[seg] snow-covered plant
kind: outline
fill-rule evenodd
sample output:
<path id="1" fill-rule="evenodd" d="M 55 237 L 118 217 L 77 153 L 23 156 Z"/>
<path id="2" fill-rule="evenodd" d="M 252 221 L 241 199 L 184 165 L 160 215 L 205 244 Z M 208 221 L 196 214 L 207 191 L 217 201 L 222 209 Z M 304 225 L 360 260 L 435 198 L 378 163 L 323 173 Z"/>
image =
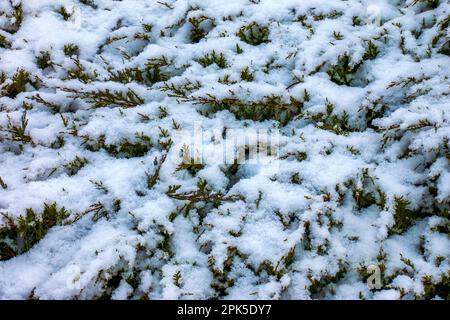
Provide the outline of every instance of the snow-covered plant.
<path id="1" fill-rule="evenodd" d="M 449 2 L 437 0 L 376 1 L 342 0 L 231 1 L 64 0 L 0 0 L 0 217 L 0 298 L 41 299 L 243 299 L 449 299 L 450 273 L 450 80 Z M 74 266 L 80 273 L 73 279 L 66 274 Z"/>

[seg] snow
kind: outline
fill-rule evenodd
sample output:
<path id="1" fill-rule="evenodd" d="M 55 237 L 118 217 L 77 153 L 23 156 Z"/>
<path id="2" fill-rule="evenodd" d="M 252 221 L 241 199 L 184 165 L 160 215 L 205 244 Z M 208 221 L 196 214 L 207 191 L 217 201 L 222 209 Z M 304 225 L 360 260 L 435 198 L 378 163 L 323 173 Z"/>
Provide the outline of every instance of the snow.
<path id="1" fill-rule="evenodd" d="M 311 0 L 228 0 L 169 0 L 17 1 L 0 2 L 0 213 L 17 220 L 29 208 L 41 214 L 45 203 L 64 207 L 71 213 L 64 223 L 54 226 L 27 251 L 7 259 L 2 256 L 7 219 L 0 220 L 0 299 L 91 299 L 105 297 L 112 299 L 439 299 L 448 297 L 428 294 L 426 280 L 437 286 L 450 277 L 450 240 L 448 232 L 450 205 L 450 71 L 448 22 L 450 6 L 446 0 L 433 7 L 425 1 Z M 292 97 L 303 104 L 301 111 L 283 124 L 274 117 L 257 121 L 234 114 L 230 108 L 208 113 L 208 106 L 197 103 L 199 98 L 238 98 L 243 103 L 260 102 L 273 95 L 288 103 Z M 113 103 L 97 109 L 83 93 L 105 90 L 123 92 L 131 89 L 143 100 L 130 108 Z M 155 83 L 135 79 L 116 81 L 110 75 L 127 68 L 144 68 L 147 63 L 163 57 L 168 61 L 159 70 L 164 77 Z M 239 29 L 253 22 L 269 27 L 268 41 L 253 46 L 238 36 Z M 395 232 L 398 199 L 406 199 L 414 218 L 401 233 Z M 383 287 L 368 289 L 363 269 L 382 265 Z M 330 76 L 347 55 L 352 81 L 341 84 Z M 7 94 L 18 70 L 26 70 L 32 79 L 16 94 Z M 198 60 L 214 51 L 225 56 L 226 67 L 202 65 Z M 201 165 L 191 170 L 181 168 L 186 145 Z M 260 156 L 261 139 L 270 137 L 275 154 Z M 197 42 L 191 40 L 195 19 L 208 18 L 199 25 L 204 34 Z M 32 138 L 20 141 L 13 131 L 26 118 L 25 134 Z M 205 181 L 209 197 L 190 201 Z M 37 58 L 47 51 L 53 64 L 42 69 Z M 240 74 L 247 66 L 253 75 L 253 81 L 243 81 Z M 79 158 L 87 161 L 73 172 L 67 168 Z M 24 19 L 18 26 L 13 13 L 21 7 Z M 37 94 L 51 104 L 59 107 L 56 111 L 35 99 Z M 365 58 L 371 43 L 379 50 L 373 57 Z M 347 125 L 341 131 L 336 119 L 347 115 Z M 173 85 L 187 88 L 184 95 L 167 89 Z M 79 50 L 65 55 L 68 44 L 76 45 Z M 99 202 L 106 213 L 96 216 L 95 207 Z M 70 76 L 69 70 L 78 71 L 89 76 Z M 66 20 L 59 11 L 63 6 L 69 14 Z M 179 185 L 173 196 L 168 188 Z"/>

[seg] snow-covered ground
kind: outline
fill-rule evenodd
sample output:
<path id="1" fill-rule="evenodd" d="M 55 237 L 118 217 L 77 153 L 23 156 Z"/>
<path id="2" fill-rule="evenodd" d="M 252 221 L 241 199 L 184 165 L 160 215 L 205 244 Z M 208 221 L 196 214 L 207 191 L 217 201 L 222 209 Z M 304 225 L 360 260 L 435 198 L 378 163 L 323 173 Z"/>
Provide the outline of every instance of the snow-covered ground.
<path id="1" fill-rule="evenodd" d="M 450 283 L 450 145 L 450 56 L 449 39 L 450 6 L 447 0 L 227 0 L 1 0 L 0 5 L 0 261 L 0 298 L 5 299 L 212 299 L 448 299 Z"/>

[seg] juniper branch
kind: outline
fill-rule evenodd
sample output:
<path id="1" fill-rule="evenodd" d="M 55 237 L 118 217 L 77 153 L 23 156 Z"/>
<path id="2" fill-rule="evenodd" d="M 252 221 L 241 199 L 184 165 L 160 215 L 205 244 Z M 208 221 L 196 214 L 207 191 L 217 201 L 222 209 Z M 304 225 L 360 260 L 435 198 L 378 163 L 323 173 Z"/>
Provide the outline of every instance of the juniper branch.
<path id="1" fill-rule="evenodd" d="M 108 89 L 101 90 L 95 91 L 82 91 L 68 88 L 64 88 L 63 90 L 70 93 L 74 94 L 73 98 L 80 98 L 85 99 L 92 104 L 94 108 L 98 108 L 105 107 L 112 105 L 117 105 L 124 108 L 132 108 L 145 103 L 145 100 L 142 98 L 134 91 L 129 87 L 126 92 L 118 91 L 112 91 Z"/>

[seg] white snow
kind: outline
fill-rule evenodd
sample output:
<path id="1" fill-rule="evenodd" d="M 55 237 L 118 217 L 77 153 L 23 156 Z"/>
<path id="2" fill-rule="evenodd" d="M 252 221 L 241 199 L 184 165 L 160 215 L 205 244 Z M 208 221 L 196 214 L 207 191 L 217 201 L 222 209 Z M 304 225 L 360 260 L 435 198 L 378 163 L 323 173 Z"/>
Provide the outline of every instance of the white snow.
<path id="1" fill-rule="evenodd" d="M 71 214 L 63 224 L 55 226 L 29 250 L 10 258 L 2 257 L 8 219 L 0 220 L 0 299 L 90 299 L 104 297 L 115 299 L 380 299 L 449 298 L 429 293 L 429 282 L 438 287 L 450 279 L 450 239 L 448 234 L 450 206 L 450 113 L 449 2 L 440 0 L 435 8 L 423 1 L 313 0 L 252 1 L 186 0 L 98 0 L 16 1 L 0 3 L 0 212 L 17 220 L 29 207 L 39 214 L 47 203 L 66 208 Z M 218 99 L 237 98 L 243 103 L 260 102 L 273 95 L 288 103 L 292 97 L 304 105 L 286 124 L 273 119 L 242 119 L 229 108 L 211 113 L 195 99 L 213 97 Z M 125 92 L 131 89 L 143 100 L 129 108 L 112 103 L 95 109 L 93 100 L 81 94 L 103 90 Z M 139 68 L 164 57 L 168 63 L 159 68 L 164 77 L 153 83 L 133 79 L 117 81 L 111 75 L 127 68 Z M 244 157 L 255 159 L 258 142 L 255 129 L 268 135 L 277 133 L 276 153 L 249 164 Z M 238 36 L 239 29 L 254 22 L 269 29 L 267 41 L 252 46 Z M 202 165 L 192 170 L 182 169 L 182 149 L 194 145 L 189 152 L 203 151 Z M 381 289 L 368 289 L 363 270 L 371 266 L 383 267 Z M 398 233 L 398 199 L 406 199 L 409 215 L 417 215 Z M 31 81 L 11 95 L 11 86 L 19 70 L 27 70 Z M 213 52 L 226 58 L 224 69 L 215 63 L 203 67 L 200 59 Z M 189 202 L 205 181 L 208 194 L 226 199 L 218 202 L 202 198 Z M 350 82 L 341 83 L 332 76 L 337 67 L 352 69 Z M 238 165 L 221 161 L 234 150 L 233 140 L 241 152 Z M 198 42 L 192 41 L 193 20 L 202 18 Z M 37 59 L 48 51 L 52 65 L 42 68 Z M 87 161 L 73 173 L 68 168 L 78 157 Z M 24 140 L 16 135 L 23 119 L 27 120 Z M 248 66 L 254 80 L 243 81 L 240 73 Z M 186 89 L 185 95 L 166 89 L 172 84 Z M 94 209 L 99 202 L 106 213 L 97 218 Z M 375 45 L 377 53 L 367 59 L 369 44 Z M 23 10 L 23 20 L 17 24 L 13 13 Z M 69 44 L 77 45 L 77 50 L 65 55 Z M 59 11 L 63 7 L 70 14 L 66 21 Z M 203 135 L 200 141 L 194 129 L 200 125 Z M 350 65 L 341 67 L 345 55 Z M 180 186 L 172 195 L 169 186 Z M 49 103 L 38 102 L 37 94 Z M 338 124 L 342 117 L 348 126 Z"/>

